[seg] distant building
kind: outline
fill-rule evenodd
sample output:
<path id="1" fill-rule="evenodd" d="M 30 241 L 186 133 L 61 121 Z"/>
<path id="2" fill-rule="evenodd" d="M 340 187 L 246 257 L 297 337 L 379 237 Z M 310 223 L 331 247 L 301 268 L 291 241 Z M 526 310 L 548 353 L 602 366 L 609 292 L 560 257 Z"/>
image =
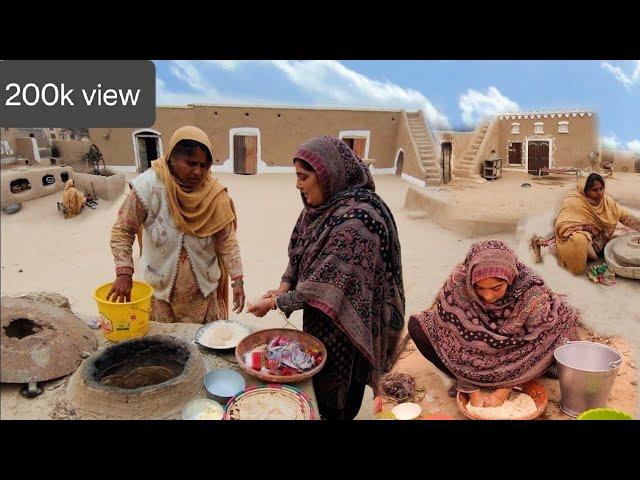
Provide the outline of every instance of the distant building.
<path id="1" fill-rule="evenodd" d="M 190 105 L 186 106 L 157 106 L 155 124 L 149 128 L 132 129 L 114 128 L 89 128 L 91 142 L 96 144 L 103 154 L 106 163 L 115 170 L 142 172 L 149 168 L 151 161 L 164 154 L 171 135 L 181 126 L 194 125 L 207 133 L 213 145 L 214 170 L 247 174 L 293 171 L 293 155 L 299 145 L 316 136 L 327 135 L 341 138 L 364 160 L 372 164 L 374 172 L 395 173 L 419 184 L 439 184 L 442 180 L 437 161 L 436 150 L 430 128 L 421 111 L 409 112 L 399 109 L 311 108 L 244 106 Z"/>
<path id="2" fill-rule="evenodd" d="M 470 177 L 479 176 L 485 159 L 490 158 L 493 150 L 498 158 L 502 158 L 504 170 L 520 170 L 536 176 L 541 168 L 570 167 L 584 168 L 591 166 L 590 153 L 595 152 L 600 159 L 600 146 L 597 117 L 594 112 L 583 110 L 559 110 L 510 113 L 500 114 L 482 121 L 474 132 L 463 132 L 447 131 L 437 132 L 441 169 L 445 172 L 449 169 L 455 177 Z"/>

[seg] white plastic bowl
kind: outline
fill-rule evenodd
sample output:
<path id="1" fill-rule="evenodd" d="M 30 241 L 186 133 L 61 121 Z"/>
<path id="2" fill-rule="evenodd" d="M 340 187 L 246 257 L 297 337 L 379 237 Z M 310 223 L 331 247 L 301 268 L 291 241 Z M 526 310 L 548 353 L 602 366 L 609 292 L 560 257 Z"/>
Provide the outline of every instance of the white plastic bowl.
<path id="1" fill-rule="evenodd" d="M 422 407 L 418 404 L 410 402 L 406 402 L 396 405 L 391 411 L 398 420 L 413 420 L 419 417 L 422 412 Z"/>
<path id="2" fill-rule="evenodd" d="M 199 398 L 191 401 L 184 406 L 182 410 L 182 420 L 193 420 L 197 419 L 197 416 L 209 409 L 210 409 L 216 412 L 215 418 L 210 418 L 206 420 L 222 420 L 224 413 L 224 409 L 218 402 L 208 399 Z"/>

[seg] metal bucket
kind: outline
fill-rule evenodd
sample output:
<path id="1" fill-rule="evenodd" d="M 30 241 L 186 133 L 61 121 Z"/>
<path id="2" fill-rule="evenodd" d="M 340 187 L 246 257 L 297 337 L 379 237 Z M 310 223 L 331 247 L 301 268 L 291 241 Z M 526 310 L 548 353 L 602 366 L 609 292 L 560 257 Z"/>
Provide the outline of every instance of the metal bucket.
<path id="1" fill-rule="evenodd" d="M 623 358 L 619 352 L 608 346 L 597 343 L 584 341 L 569 342 L 556 349 L 554 355 L 557 363 L 561 394 L 561 410 L 569 416 L 576 417 L 586 410 L 606 407 L 608 398 Z"/>

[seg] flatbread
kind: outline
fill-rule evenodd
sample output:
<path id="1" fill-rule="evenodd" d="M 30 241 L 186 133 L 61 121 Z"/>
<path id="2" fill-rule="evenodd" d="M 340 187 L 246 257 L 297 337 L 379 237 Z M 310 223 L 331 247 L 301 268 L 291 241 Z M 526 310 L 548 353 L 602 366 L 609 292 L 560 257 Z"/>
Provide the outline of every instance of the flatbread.
<path id="1" fill-rule="evenodd" d="M 289 395 L 276 391 L 272 391 L 251 395 L 247 395 L 238 399 L 229 409 L 229 415 L 231 419 L 240 420 L 303 420 L 304 418 L 298 401 Z"/>

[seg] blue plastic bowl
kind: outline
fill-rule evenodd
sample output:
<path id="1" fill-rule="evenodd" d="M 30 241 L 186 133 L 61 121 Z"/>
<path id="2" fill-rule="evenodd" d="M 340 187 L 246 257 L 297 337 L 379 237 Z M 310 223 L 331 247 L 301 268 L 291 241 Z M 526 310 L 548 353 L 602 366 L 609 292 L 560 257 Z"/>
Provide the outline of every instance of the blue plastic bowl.
<path id="1" fill-rule="evenodd" d="M 246 381 L 242 375 L 235 371 L 230 369 L 217 369 L 206 374 L 204 381 L 205 388 L 210 396 L 215 400 L 224 404 L 233 396 L 245 389 L 246 385 Z"/>

